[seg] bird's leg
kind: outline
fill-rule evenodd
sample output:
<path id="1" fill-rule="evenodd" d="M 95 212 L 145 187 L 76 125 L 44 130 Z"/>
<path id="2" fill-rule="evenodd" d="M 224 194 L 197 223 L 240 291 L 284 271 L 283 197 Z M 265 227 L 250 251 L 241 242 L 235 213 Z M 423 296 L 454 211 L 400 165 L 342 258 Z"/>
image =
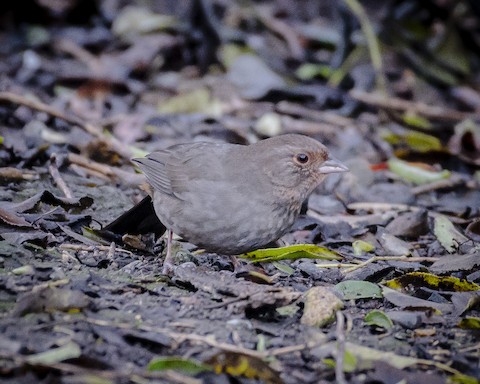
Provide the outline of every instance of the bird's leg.
<path id="1" fill-rule="evenodd" d="M 239 272 L 241 265 L 237 257 L 232 255 L 229 255 L 230 261 L 231 262 L 233 267 L 233 271 L 234 273 Z"/>
<path id="2" fill-rule="evenodd" d="M 172 253 L 172 249 L 173 233 L 171 229 L 168 229 L 166 234 L 167 242 L 167 247 L 166 256 L 163 265 L 163 271 L 162 269 L 163 274 L 171 276 L 172 274 L 173 276 L 174 269 L 174 265 L 172 261 L 173 258 Z"/>

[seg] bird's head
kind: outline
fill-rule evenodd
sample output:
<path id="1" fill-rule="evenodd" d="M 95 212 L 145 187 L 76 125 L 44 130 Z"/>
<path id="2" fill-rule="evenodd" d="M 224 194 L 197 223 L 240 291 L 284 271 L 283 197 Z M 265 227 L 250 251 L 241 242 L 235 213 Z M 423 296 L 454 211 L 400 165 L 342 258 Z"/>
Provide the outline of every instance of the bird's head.
<path id="1" fill-rule="evenodd" d="M 349 169 L 339 161 L 330 156 L 327 148 L 319 142 L 309 137 L 296 134 L 288 134 L 275 137 L 257 143 L 250 147 L 255 147 L 255 153 L 259 155 L 258 164 L 273 184 L 298 194 L 299 199 L 306 199 L 310 194 L 318 185 L 323 180 L 327 174 L 334 173 L 345 172 Z"/>

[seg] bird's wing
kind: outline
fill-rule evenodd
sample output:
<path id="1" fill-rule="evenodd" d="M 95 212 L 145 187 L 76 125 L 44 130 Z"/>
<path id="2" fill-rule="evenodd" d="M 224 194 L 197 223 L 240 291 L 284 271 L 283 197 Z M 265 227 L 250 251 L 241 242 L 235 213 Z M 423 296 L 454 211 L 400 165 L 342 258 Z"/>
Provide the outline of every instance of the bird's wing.
<path id="1" fill-rule="evenodd" d="M 183 200 L 182 196 L 184 192 L 188 192 L 200 180 L 204 180 L 207 178 L 222 178 L 220 163 L 221 165 L 222 161 L 218 161 L 218 157 L 223 157 L 228 150 L 228 146 L 211 143 L 194 143 L 192 144 L 181 144 L 159 151 L 153 152 L 146 157 L 133 159 L 144 173 L 152 186 L 157 191 Z"/>
<path id="2" fill-rule="evenodd" d="M 133 159 L 133 161 L 137 163 L 139 167 L 145 175 L 154 189 L 169 195 L 173 195 L 173 191 L 171 186 L 171 182 L 168 176 L 167 169 L 167 165 L 170 154 L 168 150 L 153 152 L 146 157 Z"/>

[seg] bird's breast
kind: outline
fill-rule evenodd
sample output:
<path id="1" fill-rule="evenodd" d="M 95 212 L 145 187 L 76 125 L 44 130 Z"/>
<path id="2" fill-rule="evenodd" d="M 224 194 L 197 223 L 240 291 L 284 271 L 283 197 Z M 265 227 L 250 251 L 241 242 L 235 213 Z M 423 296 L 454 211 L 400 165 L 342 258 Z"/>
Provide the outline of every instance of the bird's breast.
<path id="1" fill-rule="evenodd" d="M 301 203 L 289 201 L 282 201 L 270 194 L 257 195 L 233 190 L 226 191 L 221 189 L 211 194 L 194 193 L 184 195 L 184 200 L 174 200 L 167 196 L 159 195 L 154 199 L 156 212 L 162 222 L 176 233 L 190 242 L 212 252 L 228 254 L 238 254 L 257 249 L 276 240 L 286 233 L 300 212 Z"/>

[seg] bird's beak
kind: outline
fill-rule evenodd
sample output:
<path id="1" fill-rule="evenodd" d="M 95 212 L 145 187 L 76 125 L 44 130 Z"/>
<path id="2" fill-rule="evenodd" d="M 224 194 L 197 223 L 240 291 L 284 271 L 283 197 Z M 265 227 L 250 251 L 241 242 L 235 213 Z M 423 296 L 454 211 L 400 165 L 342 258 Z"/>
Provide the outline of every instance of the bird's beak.
<path id="1" fill-rule="evenodd" d="M 325 174 L 335 173 L 346 172 L 350 170 L 342 163 L 340 161 L 330 157 L 330 158 L 325 161 L 320 167 L 319 169 L 320 173 Z"/>

